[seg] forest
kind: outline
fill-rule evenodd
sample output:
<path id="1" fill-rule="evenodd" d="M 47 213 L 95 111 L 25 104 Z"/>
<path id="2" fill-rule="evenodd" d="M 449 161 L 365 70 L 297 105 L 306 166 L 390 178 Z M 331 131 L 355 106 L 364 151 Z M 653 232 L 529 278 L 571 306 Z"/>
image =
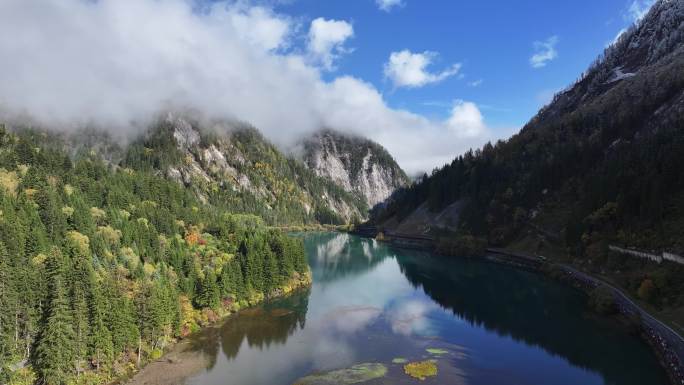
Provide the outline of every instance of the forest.
<path id="1" fill-rule="evenodd" d="M 271 296 L 284 294 L 311 281 L 302 242 L 266 226 L 261 218 L 248 214 L 235 214 L 229 204 L 203 203 L 190 191 L 180 184 L 158 176 L 151 168 L 111 165 L 92 153 L 74 156 L 52 146 L 43 146 L 47 134 L 33 131 L 8 132 L 0 125 L 0 310 L 0 383 L 19 384 L 90 384 L 107 382 L 130 373 L 145 362 L 159 358 L 172 342 L 227 314 Z"/>

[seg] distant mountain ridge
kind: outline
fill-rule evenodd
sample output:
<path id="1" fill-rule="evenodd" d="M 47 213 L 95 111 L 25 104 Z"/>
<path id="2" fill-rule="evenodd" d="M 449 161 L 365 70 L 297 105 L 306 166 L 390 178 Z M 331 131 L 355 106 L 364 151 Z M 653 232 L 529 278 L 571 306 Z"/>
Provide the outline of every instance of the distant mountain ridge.
<path id="1" fill-rule="evenodd" d="M 361 194 L 370 208 L 386 200 L 395 190 L 408 184 L 409 180 L 405 173 L 386 149 L 379 144 L 368 139 L 353 135 L 343 134 L 337 131 L 326 129 L 318 132 L 303 141 L 304 152 L 303 160 L 317 175 L 331 180 L 349 192 Z"/>

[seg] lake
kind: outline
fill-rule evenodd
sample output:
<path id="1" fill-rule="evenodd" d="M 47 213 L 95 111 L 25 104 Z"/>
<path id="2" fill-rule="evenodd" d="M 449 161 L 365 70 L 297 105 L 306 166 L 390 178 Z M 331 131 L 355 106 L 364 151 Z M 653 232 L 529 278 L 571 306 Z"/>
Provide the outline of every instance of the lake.
<path id="1" fill-rule="evenodd" d="M 314 280 L 311 289 L 238 313 L 217 327 L 208 329 L 193 338 L 192 348 L 206 356 L 206 368 L 185 380 L 185 384 L 212 385 L 292 384 L 302 377 L 367 363 L 381 363 L 387 374 L 367 383 L 378 384 L 563 385 L 605 384 L 618 385 L 668 384 L 667 377 L 647 345 L 613 320 L 593 315 L 587 308 L 584 294 L 540 275 L 495 264 L 469 259 L 434 256 L 425 252 L 393 248 L 375 241 L 341 233 L 309 233 L 303 235 Z M 432 360 L 438 370 L 437 375 L 420 382 L 404 373 L 404 362 Z"/>

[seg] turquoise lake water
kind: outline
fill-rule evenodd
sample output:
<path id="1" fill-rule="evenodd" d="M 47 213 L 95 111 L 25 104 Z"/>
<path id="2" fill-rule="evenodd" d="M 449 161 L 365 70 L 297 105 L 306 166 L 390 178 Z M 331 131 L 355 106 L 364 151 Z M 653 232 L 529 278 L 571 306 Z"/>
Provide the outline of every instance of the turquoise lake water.
<path id="1" fill-rule="evenodd" d="M 186 380 L 187 384 L 212 385 L 292 384 L 305 375 L 350 367 L 362 363 L 383 363 L 388 369 L 387 375 L 367 384 L 565 385 L 667 385 L 667 378 L 647 345 L 636 336 L 629 334 L 613 320 L 602 318 L 589 313 L 583 293 L 536 274 L 490 263 L 460 258 L 444 258 L 423 252 L 392 248 L 376 241 L 339 233 L 303 234 L 314 279 L 312 287 L 287 298 L 270 302 L 227 319 L 220 327 L 207 330 L 198 336 L 193 346 L 207 355 L 210 365 L 205 370 Z M 391 362 L 399 357 L 411 361 L 436 360 L 438 375 L 421 381 L 406 376 L 402 364 Z M 440 354 L 429 353 L 426 349 L 438 349 Z"/>

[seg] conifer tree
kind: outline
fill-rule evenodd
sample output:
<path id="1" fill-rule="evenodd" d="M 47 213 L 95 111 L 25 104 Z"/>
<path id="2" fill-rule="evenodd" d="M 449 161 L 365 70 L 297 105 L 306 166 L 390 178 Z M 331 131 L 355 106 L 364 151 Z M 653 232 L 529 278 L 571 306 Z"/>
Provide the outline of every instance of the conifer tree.
<path id="1" fill-rule="evenodd" d="M 37 340 L 34 363 L 35 368 L 42 382 L 47 385 L 62 385 L 67 383 L 69 377 L 74 371 L 75 349 L 74 345 L 75 333 L 72 326 L 73 322 L 69 306 L 68 297 L 64 282 L 65 277 L 63 257 L 58 249 L 54 247 L 47 260 L 47 273 L 49 293 L 44 316 L 41 326 L 41 331 Z"/>
<path id="2" fill-rule="evenodd" d="M 89 318 L 89 303 L 94 294 L 93 279 L 93 273 L 90 258 L 84 254 L 84 250 L 80 250 L 72 241 L 68 241 L 68 247 L 72 262 L 71 292 L 71 302 L 73 323 L 73 327 L 75 334 L 75 338 L 74 342 L 76 357 L 82 365 L 88 353 L 89 331 L 90 327 Z"/>
<path id="3" fill-rule="evenodd" d="M 140 334 L 136 320 L 135 307 L 131 300 L 117 293 L 111 295 L 109 300 L 113 303 L 109 317 L 109 323 L 111 331 L 113 350 L 116 352 L 121 352 L 132 349 L 138 342 Z M 117 289 L 114 287 L 113 292 Z"/>
<path id="4" fill-rule="evenodd" d="M 14 285 L 14 272 L 10 263 L 4 243 L 0 242 L 0 310 L 0 348 L 0 362 L 5 363 L 12 353 L 15 341 L 16 329 L 17 297 Z M 2 370 L 2 365 L 0 365 L 0 370 Z"/>
<path id="5" fill-rule="evenodd" d="M 197 297 L 197 304 L 201 307 L 207 307 L 215 309 L 219 306 L 220 302 L 220 292 L 215 273 L 210 267 L 205 273 L 205 278 L 201 282 L 198 296 Z"/>
<path id="6" fill-rule="evenodd" d="M 221 297 L 226 298 L 230 296 L 236 294 L 236 281 L 235 277 L 234 264 L 230 261 L 225 263 L 222 269 L 221 274 L 219 285 L 220 289 Z"/>
<path id="7" fill-rule="evenodd" d="M 89 299 L 89 323 L 90 329 L 88 345 L 89 353 L 97 368 L 99 369 L 101 364 L 109 361 L 113 355 L 113 345 L 112 336 L 110 331 L 106 324 L 107 309 L 107 305 L 101 292 L 100 288 L 96 286 L 96 282 L 94 282 L 94 275 L 90 275 L 93 282 L 90 285 L 92 289 Z"/>

